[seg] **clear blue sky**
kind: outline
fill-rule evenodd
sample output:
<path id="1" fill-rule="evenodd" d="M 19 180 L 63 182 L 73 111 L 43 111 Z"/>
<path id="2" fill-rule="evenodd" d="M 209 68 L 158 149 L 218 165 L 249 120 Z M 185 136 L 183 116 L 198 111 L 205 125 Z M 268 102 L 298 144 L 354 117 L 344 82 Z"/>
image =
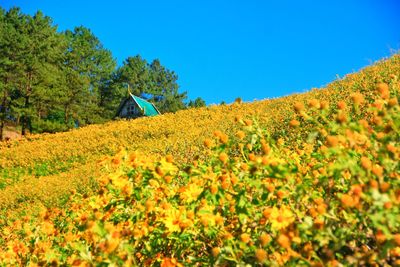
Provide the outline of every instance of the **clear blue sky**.
<path id="1" fill-rule="evenodd" d="M 12 6 L 19 6 L 24 13 L 34 14 L 38 9 L 51 17 L 60 30 L 71 29 L 75 26 L 83 25 L 91 29 L 102 42 L 105 47 L 111 50 L 120 65 L 126 57 L 139 54 L 149 61 L 159 57 L 162 64 L 179 75 L 180 91 L 188 91 L 190 100 L 200 95 L 208 103 L 232 102 L 236 97 L 240 97 L 245 101 L 281 96 L 296 92 L 303 92 L 313 87 L 320 87 L 347 73 L 356 71 L 372 62 L 390 55 L 392 49 L 398 50 L 400 46 L 400 1 L 392 0 L 352 0 L 319 1 L 315 0 L 299 1 L 280 0 L 276 1 L 258 0 L 241 1 L 229 0 L 215 0 L 123 1 L 119 0 L 107 1 L 4 0 L 0 0 L 0 6 L 6 9 Z"/>

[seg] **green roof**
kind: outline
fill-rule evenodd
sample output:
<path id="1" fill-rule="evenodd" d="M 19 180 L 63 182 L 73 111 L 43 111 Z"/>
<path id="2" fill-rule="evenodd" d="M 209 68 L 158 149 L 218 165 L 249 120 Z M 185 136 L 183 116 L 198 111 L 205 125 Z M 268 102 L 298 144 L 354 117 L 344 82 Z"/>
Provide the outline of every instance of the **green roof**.
<path id="1" fill-rule="evenodd" d="M 133 99 L 144 112 L 144 115 L 147 116 L 152 116 L 159 115 L 160 113 L 153 104 L 139 97 L 135 96 L 131 94 L 131 96 Z"/>

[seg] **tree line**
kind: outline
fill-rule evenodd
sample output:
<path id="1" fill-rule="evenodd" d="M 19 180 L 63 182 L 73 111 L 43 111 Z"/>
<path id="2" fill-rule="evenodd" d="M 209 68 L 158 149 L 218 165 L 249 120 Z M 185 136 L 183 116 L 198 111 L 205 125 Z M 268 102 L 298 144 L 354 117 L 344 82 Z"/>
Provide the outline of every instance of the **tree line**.
<path id="1" fill-rule="evenodd" d="M 179 87 L 177 74 L 163 66 L 158 59 L 148 62 L 139 55 L 128 57 L 121 66 L 118 66 L 110 51 L 105 48 L 97 37 L 87 28 L 83 26 L 76 27 L 72 30 L 58 31 L 51 18 L 39 11 L 32 16 L 22 13 L 20 9 L 15 7 L 8 10 L 0 9 L 0 141 L 3 137 L 3 129 L 7 123 L 12 122 L 21 128 L 21 134 L 25 135 L 28 131 L 37 133 L 62 131 L 89 124 L 105 122 L 114 118 L 117 109 L 122 99 L 127 96 L 128 85 L 134 95 L 143 97 L 154 103 L 161 112 L 172 112 L 190 107 L 204 106 L 205 102 L 200 97 L 186 104 L 187 93 L 178 91 Z"/>

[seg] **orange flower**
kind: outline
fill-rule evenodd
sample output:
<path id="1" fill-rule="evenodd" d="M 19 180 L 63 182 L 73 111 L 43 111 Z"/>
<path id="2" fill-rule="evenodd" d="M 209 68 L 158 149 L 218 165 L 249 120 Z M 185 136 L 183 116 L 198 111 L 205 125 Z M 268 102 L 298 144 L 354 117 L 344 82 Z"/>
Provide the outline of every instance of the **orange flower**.
<path id="1" fill-rule="evenodd" d="M 252 153 L 251 152 L 248 156 L 250 161 L 255 161 L 256 160 L 256 156 Z"/>
<path id="2" fill-rule="evenodd" d="M 395 234 L 394 236 L 393 234 L 393 239 L 396 244 L 396 245 L 400 246 L 400 234 Z"/>
<path id="3" fill-rule="evenodd" d="M 324 204 L 319 204 L 317 207 L 317 209 L 318 213 L 322 215 L 325 214 L 327 206 L 327 205 L 323 203 Z"/>
<path id="4" fill-rule="evenodd" d="M 113 165 L 117 166 L 120 165 L 121 161 L 121 159 L 117 158 L 113 158 L 112 161 Z"/>
<path id="5" fill-rule="evenodd" d="M 355 105 L 358 105 L 364 102 L 364 96 L 359 92 L 355 92 L 357 93 L 353 93 L 351 96 L 352 100 Z"/>
<path id="6" fill-rule="evenodd" d="M 366 157 L 362 157 L 361 160 L 361 165 L 364 169 L 369 170 L 371 168 L 372 164 L 371 160 L 370 159 Z"/>
<path id="7" fill-rule="evenodd" d="M 320 108 L 323 109 L 328 109 L 329 105 L 329 102 L 325 100 L 322 100 L 320 103 Z"/>
<path id="8" fill-rule="evenodd" d="M 265 233 L 263 233 L 260 237 L 259 239 L 262 246 L 263 246 L 267 245 L 270 241 L 271 239 L 269 235 Z"/>
<path id="9" fill-rule="evenodd" d="M 262 143 L 262 150 L 265 155 L 268 155 L 271 149 L 270 148 L 268 144 L 264 143 Z M 264 157 L 263 159 L 263 165 L 264 163 Z"/>
<path id="10" fill-rule="evenodd" d="M 264 165 L 268 165 L 269 164 L 269 160 L 268 157 L 264 156 L 263 158 L 262 156 L 262 164 Z"/>
<path id="11" fill-rule="evenodd" d="M 324 220 L 322 219 L 318 219 L 318 218 L 314 220 L 314 227 L 317 229 L 322 229 L 324 225 Z"/>
<path id="12" fill-rule="evenodd" d="M 275 189 L 275 186 L 271 184 L 268 184 L 266 188 L 267 188 L 267 190 L 271 193 L 273 193 Z"/>
<path id="13" fill-rule="evenodd" d="M 291 127 L 296 127 L 300 126 L 300 122 L 294 119 L 295 120 L 291 120 L 289 123 Z"/>
<path id="14" fill-rule="evenodd" d="M 280 234 L 277 240 L 278 243 L 282 248 L 289 249 L 291 245 L 291 242 L 288 236 L 284 234 Z"/>
<path id="15" fill-rule="evenodd" d="M 210 139 L 205 139 L 204 142 L 204 146 L 208 147 L 206 148 L 211 148 L 212 146 L 212 140 Z"/>
<path id="16" fill-rule="evenodd" d="M 227 162 L 229 158 L 227 154 L 225 152 L 221 152 L 219 156 L 219 159 L 224 163 L 226 163 Z"/>
<path id="17" fill-rule="evenodd" d="M 337 136 L 327 136 L 326 141 L 327 139 L 327 145 L 330 147 L 335 147 L 339 144 L 339 140 Z"/>
<path id="18" fill-rule="evenodd" d="M 213 257 L 216 257 L 220 254 L 221 250 L 219 247 L 213 247 L 211 252 L 212 252 Z"/>
<path id="19" fill-rule="evenodd" d="M 355 196 L 359 196 L 361 195 L 363 190 L 362 191 L 362 186 L 358 185 L 353 185 L 351 190 L 352 192 Z"/>
<path id="20" fill-rule="evenodd" d="M 232 179 L 230 179 L 232 184 L 234 185 L 238 183 L 239 182 L 238 178 L 234 175 L 232 173 L 231 178 Z"/>
<path id="21" fill-rule="evenodd" d="M 384 203 L 384 208 L 387 209 L 391 209 L 392 207 L 392 202 L 389 201 Z"/>
<path id="22" fill-rule="evenodd" d="M 221 133 L 221 135 L 219 137 L 220 142 L 224 144 L 225 144 L 227 143 L 229 139 L 228 135 L 227 135 L 223 133 Z"/>
<path id="23" fill-rule="evenodd" d="M 277 193 L 276 192 L 277 196 L 279 199 L 283 199 L 286 194 L 286 192 L 281 190 L 280 189 Z"/>
<path id="24" fill-rule="evenodd" d="M 368 121 L 364 120 L 366 119 L 362 119 L 357 122 L 364 127 L 366 129 L 368 129 L 369 125 Z"/>
<path id="25" fill-rule="evenodd" d="M 376 87 L 376 88 L 380 94 L 380 96 L 384 99 L 388 99 L 390 97 L 390 93 L 388 84 L 384 83 L 378 83 Z"/>
<path id="26" fill-rule="evenodd" d="M 179 267 L 183 266 L 182 264 L 178 262 L 175 258 L 169 258 L 165 257 L 165 259 L 164 257 L 161 263 L 161 267 Z"/>
<path id="27" fill-rule="evenodd" d="M 267 259 L 267 252 L 265 250 L 261 249 L 256 249 L 255 254 L 255 255 L 257 262 L 262 263 Z"/>
<path id="28" fill-rule="evenodd" d="M 320 102 L 316 99 L 312 99 L 308 101 L 308 104 L 310 108 L 320 108 Z"/>
<path id="29" fill-rule="evenodd" d="M 339 101 L 337 105 L 338 107 L 338 109 L 343 110 L 347 107 L 347 104 L 343 101 Z"/>
<path id="30" fill-rule="evenodd" d="M 375 237 L 378 243 L 382 243 L 386 241 L 386 237 L 384 233 L 380 230 L 379 229 L 375 235 Z"/>
<path id="31" fill-rule="evenodd" d="M 236 134 L 237 137 L 241 140 L 245 138 L 246 134 L 242 131 L 238 131 Z"/>
<path id="32" fill-rule="evenodd" d="M 246 163 L 242 163 L 241 162 L 240 167 L 243 171 L 247 171 L 249 167 L 248 166 Z"/>
<path id="33" fill-rule="evenodd" d="M 244 119 L 244 123 L 247 125 L 245 126 L 251 126 L 253 123 L 251 120 L 247 119 L 245 121 Z"/>
<path id="34" fill-rule="evenodd" d="M 266 219 L 270 219 L 269 218 L 271 214 L 273 209 L 271 208 L 267 208 L 265 209 L 264 209 L 262 213 L 263 213 L 263 215 Z"/>
<path id="35" fill-rule="evenodd" d="M 390 188 L 390 184 L 386 182 L 382 182 L 380 186 L 380 190 L 383 192 L 388 192 L 386 191 Z"/>
<path id="36" fill-rule="evenodd" d="M 214 136 L 216 137 L 220 137 L 222 134 L 223 133 L 219 130 L 215 130 L 217 131 L 214 131 Z"/>
<path id="37" fill-rule="evenodd" d="M 387 150 L 392 153 L 396 153 L 397 149 L 394 145 L 390 144 L 389 143 L 386 147 Z"/>
<path id="38" fill-rule="evenodd" d="M 210 190 L 211 194 L 215 195 L 218 191 L 218 186 L 214 184 L 213 183 L 210 187 Z"/>
<path id="39" fill-rule="evenodd" d="M 394 106 L 398 105 L 398 102 L 397 98 L 391 98 L 388 103 L 388 104 L 390 107 L 394 107 Z"/>
<path id="40" fill-rule="evenodd" d="M 379 165 L 377 164 L 376 163 L 372 169 L 372 173 L 379 177 L 382 177 L 383 175 L 383 168 Z"/>
<path id="41" fill-rule="evenodd" d="M 172 179 L 172 176 L 168 175 L 163 177 L 165 178 L 164 179 L 166 183 L 171 183 Z"/>
<path id="42" fill-rule="evenodd" d="M 166 162 L 171 163 L 173 162 L 173 156 L 171 155 L 167 155 L 166 158 Z"/>
<path id="43" fill-rule="evenodd" d="M 369 183 L 371 187 L 376 189 L 377 187 L 378 189 L 378 182 L 375 180 L 370 180 Z"/>
<path id="44" fill-rule="evenodd" d="M 339 123 L 343 123 L 347 122 L 348 118 L 346 113 L 344 112 L 340 112 L 337 114 L 336 121 Z"/>
<path id="45" fill-rule="evenodd" d="M 294 104 L 294 108 L 296 112 L 300 112 L 300 111 L 304 110 L 304 106 L 301 102 L 297 102 Z"/>
<path id="46" fill-rule="evenodd" d="M 250 235 L 246 233 L 242 233 L 244 234 L 241 234 L 240 238 L 242 242 L 247 243 L 249 243 L 251 239 Z"/>
<path id="47" fill-rule="evenodd" d="M 352 196 L 351 196 L 347 194 L 343 194 L 341 198 L 341 202 L 344 207 L 353 207 L 355 206 L 355 202 Z"/>

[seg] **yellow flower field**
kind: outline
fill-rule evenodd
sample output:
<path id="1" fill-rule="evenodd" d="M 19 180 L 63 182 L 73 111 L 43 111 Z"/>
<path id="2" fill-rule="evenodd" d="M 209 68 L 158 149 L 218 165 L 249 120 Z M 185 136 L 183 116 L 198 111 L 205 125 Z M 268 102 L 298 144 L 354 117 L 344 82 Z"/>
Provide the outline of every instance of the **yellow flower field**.
<path id="1" fill-rule="evenodd" d="M 400 106 L 400 54 L 330 84 L 326 88 L 277 99 L 188 110 L 160 116 L 91 126 L 65 133 L 32 136 L 28 139 L 0 145 L 0 209 L 0 266 L 18 265 L 131 266 L 260 266 L 342 266 L 354 265 L 391 266 L 400 265 Z"/>

